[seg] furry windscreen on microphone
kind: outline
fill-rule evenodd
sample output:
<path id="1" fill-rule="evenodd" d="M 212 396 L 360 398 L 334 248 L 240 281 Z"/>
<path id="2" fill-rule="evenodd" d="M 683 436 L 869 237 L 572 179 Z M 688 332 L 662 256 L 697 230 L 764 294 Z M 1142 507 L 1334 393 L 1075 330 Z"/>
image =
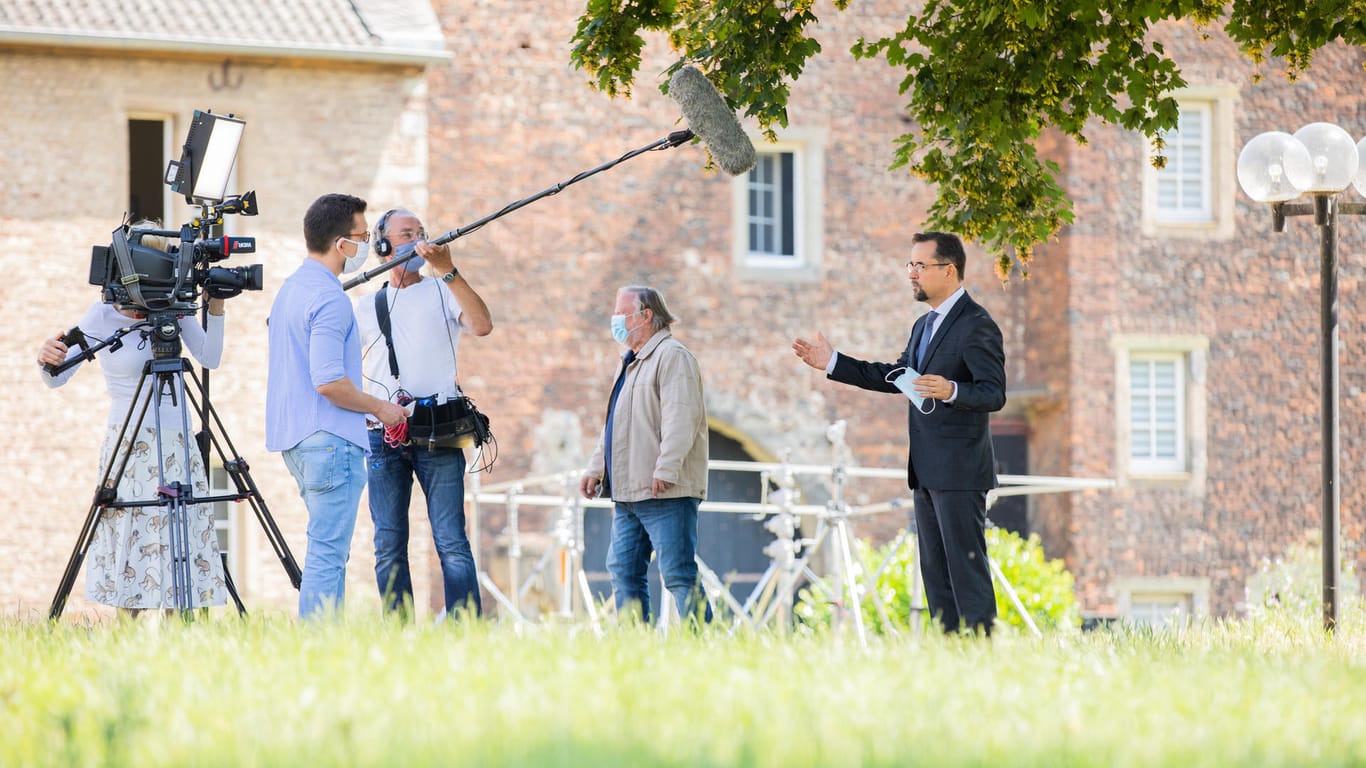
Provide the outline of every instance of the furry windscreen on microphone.
<path id="1" fill-rule="evenodd" d="M 689 64 L 679 68 L 671 78 L 668 93 L 678 104 L 690 128 L 705 144 L 720 168 L 733 176 L 746 173 L 755 166 L 756 158 L 754 145 L 741 126 L 735 114 L 727 105 L 720 93 L 696 67 Z"/>

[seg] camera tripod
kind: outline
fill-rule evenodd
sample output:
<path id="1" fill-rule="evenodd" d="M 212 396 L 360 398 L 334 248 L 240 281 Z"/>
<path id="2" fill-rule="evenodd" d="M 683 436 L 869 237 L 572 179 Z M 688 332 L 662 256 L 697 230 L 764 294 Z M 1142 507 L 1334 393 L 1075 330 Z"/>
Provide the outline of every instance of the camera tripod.
<path id="1" fill-rule="evenodd" d="M 237 453 L 208 397 L 208 373 L 202 381 L 195 373 L 190 361 L 181 355 L 178 318 L 170 313 L 152 313 L 147 319 L 124 328 L 94 346 L 88 344 L 78 327 L 63 337 L 68 345 L 79 344 L 83 351 L 59 366 L 47 367 L 54 376 L 84 360 L 93 360 L 95 352 L 107 347 L 117 351 L 125 334 L 145 328 L 152 345 L 153 357 L 146 362 L 116 440 L 103 469 L 94 497 L 50 608 L 49 620 L 58 620 L 107 508 L 157 507 L 163 510 L 170 540 L 168 561 L 176 611 L 187 612 L 193 608 L 192 568 L 206 569 L 208 564 L 190 561 L 190 514 L 193 506 L 221 501 L 248 501 L 295 589 L 301 585 L 301 571 L 266 506 L 265 501 L 250 474 L 247 462 Z M 144 426 L 148 407 L 154 403 L 153 420 L 156 434 L 157 498 L 146 500 L 118 500 L 118 484 L 134 451 L 134 438 Z M 234 484 L 235 492 L 201 497 L 195 495 L 190 450 L 189 408 L 192 404 L 200 414 L 202 430 L 193 437 L 206 469 L 211 447 Z M 179 408 L 183 441 L 179 456 L 184 479 L 166 482 L 167 447 L 163 439 L 161 400 L 167 397 Z M 246 612 L 229 571 L 226 556 L 221 554 L 225 587 L 239 613 Z M 188 371 L 195 387 L 186 388 L 184 375 Z"/>

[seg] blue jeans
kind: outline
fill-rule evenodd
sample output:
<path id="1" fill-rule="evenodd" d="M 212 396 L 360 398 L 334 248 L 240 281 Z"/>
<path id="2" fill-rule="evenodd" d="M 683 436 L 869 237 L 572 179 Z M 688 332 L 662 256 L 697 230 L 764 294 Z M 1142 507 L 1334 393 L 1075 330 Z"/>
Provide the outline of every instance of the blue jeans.
<path id="1" fill-rule="evenodd" d="M 396 449 L 384 444 L 382 430 L 370 432 L 371 455 L 367 463 L 369 482 L 369 507 L 375 530 L 375 570 L 378 587 L 386 609 L 406 611 L 414 598 L 408 557 L 409 515 L 413 475 L 417 477 L 427 501 L 427 511 L 443 577 L 445 607 L 448 614 L 468 607 L 477 616 L 482 614 L 476 567 L 467 533 L 463 504 L 465 461 L 463 450 L 458 448 L 436 448 L 431 450 L 411 445 Z"/>
<path id="2" fill-rule="evenodd" d="M 283 452 L 283 459 L 298 485 L 308 513 L 306 558 L 300 586 L 299 611 L 300 618 L 307 618 L 330 606 L 339 610 L 344 600 L 346 570 L 361 492 L 365 485 L 364 452 L 361 447 L 328 432 L 318 431 Z"/>
<path id="3" fill-rule="evenodd" d="M 666 588 L 673 597 L 676 608 L 684 619 L 697 616 L 699 609 L 704 611 L 704 621 L 711 621 L 712 615 L 699 579 L 695 558 L 697 543 L 697 523 L 700 498 L 667 498 L 630 502 L 616 501 L 607 560 L 618 612 L 639 610 L 642 620 L 648 624 L 651 620 L 647 571 L 652 551 L 658 554 L 660 572 Z"/>

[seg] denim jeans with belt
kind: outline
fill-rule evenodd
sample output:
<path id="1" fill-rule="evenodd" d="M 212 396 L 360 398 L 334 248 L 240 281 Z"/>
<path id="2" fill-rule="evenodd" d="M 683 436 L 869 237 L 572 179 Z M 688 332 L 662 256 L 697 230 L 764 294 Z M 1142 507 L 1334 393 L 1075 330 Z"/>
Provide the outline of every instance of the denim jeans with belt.
<path id="1" fill-rule="evenodd" d="M 406 610 L 414 597 L 408 555 L 410 505 L 413 476 L 417 478 L 426 498 L 428 516 L 443 575 L 445 607 L 448 614 L 467 608 L 477 616 L 482 612 L 476 567 L 467 533 L 463 502 L 466 461 L 461 448 L 427 448 L 413 445 L 396 448 L 385 445 L 382 430 L 371 430 L 370 435 L 371 455 L 367 463 L 369 486 L 368 504 L 375 529 L 375 570 L 378 587 L 387 610 Z"/>
<path id="2" fill-rule="evenodd" d="M 649 499 L 637 502 L 616 501 L 607 560 L 618 612 L 639 610 L 642 620 L 648 624 L 651 620 L 647 570 L 652 552 L 658 555 L 660 572 L 665 587 L 673 597 L 676 608 L 684 619 L 697 616 L 703 610 L 702 620 L 711 621 L 711 610 L 699 581 L 696 560 L 698 514 L 700 498 L 679 498 Z"/>
<path id="3" fill-rule="evenodd" d="M 299 594 L 299 616 L 307 619 L 329 607 L 340 610 L 344 599 L 346 566 L 348 562 L 360 496 L 365 484 L 364 449 L 329 432 L 318 431 L 283 452 L 283 459 L 299 487 L 308 512 L 307 547 Z"/>

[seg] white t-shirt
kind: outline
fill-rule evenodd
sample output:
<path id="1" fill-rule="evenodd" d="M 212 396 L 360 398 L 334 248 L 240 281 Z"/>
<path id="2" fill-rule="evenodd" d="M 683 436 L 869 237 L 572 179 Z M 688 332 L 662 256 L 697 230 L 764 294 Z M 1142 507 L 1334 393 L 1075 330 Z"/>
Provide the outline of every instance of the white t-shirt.
<path id="1" fill-rule="evenodd" d="M 96 354 L 96 360 L 102 371 L 112 400 L 107 422 L 117 425 L 126 418 L 147 361 L 154 357 L 150 345 L 138 330 L 123 336 L 120 349 L 112 351 L 108 346 Z M 216 368 L 221 360 L 224 337 L 224 316 L 209 315 L 207 333 L 192 314 L 179 319 L 182 353 L 187 353 L 207 368 Z M 112 304 L 95 303 L 87 311 L 78 324 L 92 346 L 112 336 L 120 329 L 141 322 L 120 313 Z M 172 403 L 168 396 L 162 396 L 157 400 L 163 423 L 180 423 L 180 402 Z M 85 365 L 81 362 L 54 378 L 40 368 L 43 381 L 49 387 L 60 387 Z M 67 361 L 81 354 L 81 348 L 74 344 L 67 354 Z M 141 402 L 152 392 L 154 381 L 148 381 L 144 387 Z M 188 388 L 194 384 L 187 376 L 184 380 Z M 152 423 L 152 414 L 147 413 L 148 424 Z"/>
<path id="2" fill-rule="evenodd" d="M 420 283 L 401 289 L 389 286 L 381 290 L 390 311 L 391 331 L 399 365 L 400 381 L 396 381 L 390 373 L 388 348 L 379 328 L 375 307 L 375 292 L 356 299 L 356 315 L 364 356 L 365 392 L 392 402 L 401 382 L 403 390 L 417 398 L 437 395 L 440 402 L 456 395 L 457 353 L 462 327 L 459 322 L 462 309 L 446 284 L 439 279 L 423 276 Z"/>

